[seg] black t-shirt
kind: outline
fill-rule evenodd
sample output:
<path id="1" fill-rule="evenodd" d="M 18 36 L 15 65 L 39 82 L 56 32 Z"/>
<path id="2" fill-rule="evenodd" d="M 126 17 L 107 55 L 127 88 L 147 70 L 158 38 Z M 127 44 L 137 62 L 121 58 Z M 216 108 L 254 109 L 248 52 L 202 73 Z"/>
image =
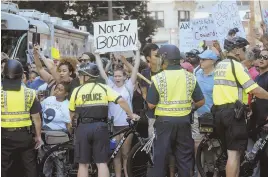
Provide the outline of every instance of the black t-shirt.
<path id="1" fill-rule="evenodd" d="M 261 124 L 268 116 L 268 100 L 256 98 L 256 103 L 255 101 L 256 106 L 256 108 L 255 106 L 256 111 L 254 111 L 254 115 L 256 115 L 257 120 L 257 124 Z M 255 80 L 257 84 L 265 90 L 268 91 L 268 71 L 261 75 L 257 76 Z"/>

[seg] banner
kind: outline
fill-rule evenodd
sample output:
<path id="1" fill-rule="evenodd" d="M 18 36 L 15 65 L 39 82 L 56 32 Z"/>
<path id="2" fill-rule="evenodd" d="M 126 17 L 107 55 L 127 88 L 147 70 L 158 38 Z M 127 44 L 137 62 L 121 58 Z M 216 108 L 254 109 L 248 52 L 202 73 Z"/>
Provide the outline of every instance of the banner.
<path id="1" fill-rule="evenodd" d="M 212 16 L 214 20 L 216 28 L 218 39 L 220 44 L 223 50 L 223 48 L 224 40 L 228 34 L 229 30 L 234 28 L 238 28 L 239 29 L 239 33 L 236 34 L 238 35 L 245 38 L 246 36 L 240 17 L 238 8 L 236 2 L 237 1 L 219 1 L 214 7 L 212 11 Z"/>
<path id="2" fill-rule="evenodd" d="M 119 20 L 117 21 L 111 21 L 95 22 L 94 25 L 94 45 L 96 49 L 97 52 L 111 52 L 120 51 L 137 50 L 138 35 L 137 24 L 137 20 Z"/>
<path id="3" fill-rule="evenodd" d="M 266 26 L 267 31 L 268 29 L 268 9 L 262 11 L 263 20 Z"/>
<path id="4" fill-rule="evenodd" d="M 179 29 L 179 48 L 181 52 L 189 52 L 190 50 L 198 48 L 198 43 L 195 39 L 194 41 L 192 29 L 190 26 L 192 24 L 189 22 L 180 22 Z"/>
<path id="5" fill-rule="evenodd" d="M 209 17 L 210 18 L 205 18 L 195 19 L 191 20 L 191 26 L 193 30 L 193 36 L 194 40 L 198 42 L 199 41 L 204 41 L 202 40 L 208 41 L 217 40 L 217 33 L 215 27 L 214 21 L 213 18 Z"/>

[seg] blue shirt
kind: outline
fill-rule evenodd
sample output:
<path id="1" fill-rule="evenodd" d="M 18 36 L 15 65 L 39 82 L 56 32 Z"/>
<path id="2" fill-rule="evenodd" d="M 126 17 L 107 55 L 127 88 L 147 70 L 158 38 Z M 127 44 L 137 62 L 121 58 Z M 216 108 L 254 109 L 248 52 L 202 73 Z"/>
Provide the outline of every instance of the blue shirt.
<path id="1" fill-rule="evenodd" d="M 213 104 L 212 93 L 213 93 L 214 81 L 214 72 L 211 73 L 207 75 L 205 75 L 202 69 L 199 69 L 196 73 L 196 78 L 199 85 L 202 91 L 205 98 L 205 104 L 197 110 L 198 117 L 207 112 L 210 112 L 210 110 Z"/>
<path id="2" fill-rule="evenodd" d="M 32 89 L 37 90 L 39 86 L 43 85 L 45 82 L 46 81 L 41 80 L 39 76 L 37 77 L 36 78 L 33 82 L 28 85 L 28 87 Z"/>

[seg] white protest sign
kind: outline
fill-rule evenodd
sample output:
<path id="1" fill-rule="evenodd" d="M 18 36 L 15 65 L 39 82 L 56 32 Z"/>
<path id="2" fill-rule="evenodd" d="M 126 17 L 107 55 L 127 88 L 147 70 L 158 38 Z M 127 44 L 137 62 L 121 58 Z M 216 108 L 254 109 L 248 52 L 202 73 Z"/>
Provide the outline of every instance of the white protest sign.
<path id="1" fill-rule="evenodd" d="M 223 48 L 224 40 L 228 34 L 229 30 L 234 28 L 238 28 L 239 29 L 239 33 L 237 33 L 237 35 L 245 38 L 246 36 L 245 31 L 242 24 L 239 14 L 239 11 L 237 6 L 236 1 L 219 1 L 214 7 L 212 11 L 213 11 L 212 16 L 214 20 L 215 26 L 216 24 L 216 29 L 219 42 L 222 48 Z"/>
<path id="2" fill-rule="evenodd" d="M 179 47 L 180 51 L 184 52 L 188 52 L 193 49 L 196 49 L 198 46 L 199 41 L 198 43 L 193 37 L 192 30 L 193 29 L 189 26 L 191 25 L 190 22 L 180 22 L 179 31 Z"/>
<path id="3" fill-rule="evenodd" d="M 268 29 L 268 8 L 267 10 L 263 10 L 262 12 L 263 20 L 266 26 L 267 31 Z"/>
<path id="4" fill-rule="evenodd" d="M 205 18 L 195 19 L 191 20 L 191 26 L 193 30 L 193 37 L 195 41 L 201 41 L 203 40 L 208 41 L 217 40 L 217 33 L 215 27 L 214 21 L 213 18 L 209 17 L 210 18 Z"/>
<path id="5" fill-rule="evenodd" d="M 117 21 L 111 21 L 95 22 L 94 25 L 94 45 L 96 49 L 96 52 L 111 52 L 120 51 L 137 50 L 138 35 L 137 26 L 137 20 L 119 20 Z"/>

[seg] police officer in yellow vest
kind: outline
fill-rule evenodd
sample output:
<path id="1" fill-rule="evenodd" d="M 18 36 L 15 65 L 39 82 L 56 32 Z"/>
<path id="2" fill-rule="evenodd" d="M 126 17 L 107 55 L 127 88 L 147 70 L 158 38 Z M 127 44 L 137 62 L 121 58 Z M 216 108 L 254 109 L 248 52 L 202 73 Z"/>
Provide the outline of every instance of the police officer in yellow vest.
<path id="1" fill-rule="evenodd" d="M 78 117 L 78 126 L 76 131 L 75 150 L 75 161 L 79 163 L 78 177 L 88 177 L 88 168 L 90 163 L 92 163 L 92 159 L 94 159 L 94 163 L 96 163 L 98 168 L 98 176 L 103 177 L 109 177 L 109 170 L 107 164 L 108 160 L 109 146 L 109 134 L 107 125 L 108 109 L 108 103 L 113 102 L 118 104 L 124 109 L 131 119 L 136 119 L 139 117 L 133 113 L 127 103 L 120 95 L 105 84 L 100 83 L 99 72 L 97 65 L 92 63 L 84 63 L 80 65 L 79 74 L 83 76 L 87 83 L 75 89 L 72 94 L 69 107 L 70 113 L 72 120 L 76 113 Z"/>
<path id="2" fill-rule="evenodd" d="M 8 60 L 4 68 L 3 75 L 3 81 L 1 91 L 1 139 L 2 143 L 1 152 L 1 165 L 2 177 L 7 177 L 11 166 L 14 161 L 14 156 L 19 155 L 22 161 L 26 177 L 37 177 L 36 159 L 36 155 L 35 148 L 40 147 L 41 143 L 41 120 L 40 115 L 41 107 L 40 103 L 36 99 L 36 95 L 34 90 L 26 88 L 21 84 L 23 72 L 23 68 L 20 62 L 16 60 Z M 35 127 L 35 132 L 36 136 L 34 142 L 33 133 L 31 132 L 32 120 L 34 121 Z M 20 170 L 19 175 L 23 176 L 23 172 Z M 15 168 L 10 170 L 16 170 Z"/>
<path id="3" fill-rule="evenodd" d="M 180 51 L 175 45 L 164 45 L 159 49 L 158 54 L 163 59 L 163 69 L 165 70 L 152 77 L 152 83 L 148 91 L 147 98 L 148 105 L 150 109 L 155 108 L 155 116 L 157 117 L 154 125 L 156 133 L 154 157 L 154 167 L 148 171 L 149 177 L 164 177 L 167 167 L 168 158 L 171 153 L 175 156 L 177 164 L 179 176 L 182 177 L 190 177 L 191 175 L 193 160 L 194 142 L 192 138 L 190 120 L 190 115 L 192 108 L 192 99 L 196 109 L 200 107 L 205 103 L 203 95 L 194 75 L 188 72 L 180 67 Z"/>
<path id="4" fill-rule="evenodd" d="M 240 152 L 244 151 L 247 146 L 247 139 L 248 139 L 246 127 L 246 122 L 244 117 L 245 113 L 245 106 L 248 101 L 247 93 L 253 94 L 259 98 L 268 99 L 268 93 L 256 84 L 249 75 L 247 69 L 243 67 L 240 61 L 244 60 L 245 56 L 245 47 L 249 44 L 246 39 L 239 37 L 235 37 L 224 41 L 224 48 L 227 52 L 226 58 L 222 61 L 218 63 L 215 70 L 213 94 L 213 99 L 214 105 L 212 109 L 215 118 L 216 130 L 223 144 L 225 150 L 227 150 L 228 159 L 226 167 L 226 177 L 238 177 L 239 173 L 240 159 Z"/>

